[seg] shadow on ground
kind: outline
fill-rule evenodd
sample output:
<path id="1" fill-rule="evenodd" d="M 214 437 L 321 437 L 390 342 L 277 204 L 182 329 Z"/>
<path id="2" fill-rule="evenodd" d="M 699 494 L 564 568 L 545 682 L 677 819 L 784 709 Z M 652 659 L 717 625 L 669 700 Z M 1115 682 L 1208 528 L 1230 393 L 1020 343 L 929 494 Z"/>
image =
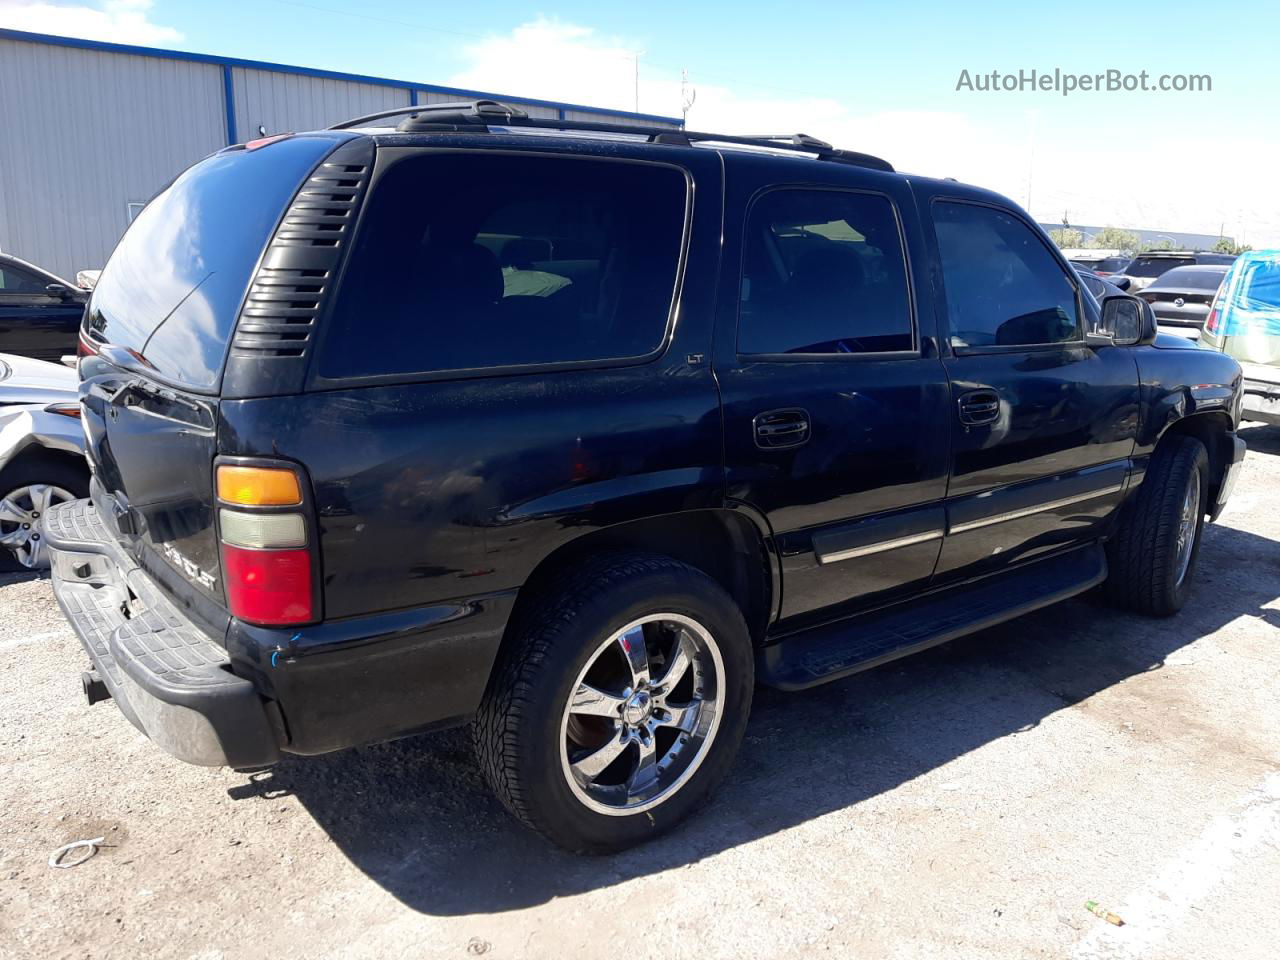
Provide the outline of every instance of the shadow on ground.
<path id="1" fill-rule="evenodd" d="M 1239 436 L 1247 443 L 1249 450 L 1249 455 L 1265 455 L 1280 456 L 1280 426 L 1262 425 L 1246 426 L 1239 431 Z"/>
<path id="2" fill-rule="evenodd" d="M 292 758 L 230 790 L 246 802 L 287 794 L 295 795 L 356 866 L 407 905 L 425 913 L 445 915 L 513 910 L 686 864 L 886 792 L 989 742 L 1034 727 L 1047 716 L 1139 673 L 1159 669 L 1172 652 L 1240 616 L 1261 617 L 1280 627 L 1277 611 L 1263 608 L 1280 594 L 1280 543 L 1217 525 L 1207 530 L 1194 597 L 1180 616 L 1160 622 L 1114 612 L 1094 596 L 1077 599 L 894 664 L 798 695 L 760 689 L 739 762 L 708 808 L 675 832 L 637 850 L 609 858 L 582 858 L 562 853 L 515 823 L 483 787 L 471 763 L 466 737 L 458 731 L 307 759 Z"/>

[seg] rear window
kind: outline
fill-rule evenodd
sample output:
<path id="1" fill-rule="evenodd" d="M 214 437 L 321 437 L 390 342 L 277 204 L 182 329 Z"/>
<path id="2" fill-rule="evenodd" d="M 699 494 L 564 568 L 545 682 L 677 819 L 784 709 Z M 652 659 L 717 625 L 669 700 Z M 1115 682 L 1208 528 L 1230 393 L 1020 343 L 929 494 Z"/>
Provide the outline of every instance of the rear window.
<path id="1" fill-rule="evenodd" d="M 687 197 L 686 175 L 674 168 L 644 163 L 523 155 L 434 153 L 406 156 L 385 171 L 371 194 L 327 330 L 319 365 L 324 378 L 364 377 L 643 357 L 658 349 L 666 336 L 683 240 Z"/>
<path id="2" fill-rule="evenodd" d="M 164 378 L 202 389 L 217 384 L 228 343 L 251 275 L 283 211 L 306 176 L 336 144 L 332 139 L 299 137 L 281 141 L 255 151 L 237 151 L 211 156 L 189 168 L 137 215 L 112 254 L 95 287 L 84 326 L 90 339 L 124 348 Z"/>
<path id="3" fill-rule="evenodd" d="M 1167 272 L 1160 277 L 1160 286 L 1164 287 L 1213 291 L 1217 289 L 1227 271 L 1225 267 L 1218 270 L 1209 270 L 1176 268 Z"/>
<path id="4" fill-rule="evenodd" d="M 1192 265 L 1196 262 L 1191 258 L 1159 257 L 1140 257 L 1133 258 L 1125 273 L 1132 277 L 1155 278 L 1176 267 Z"/>

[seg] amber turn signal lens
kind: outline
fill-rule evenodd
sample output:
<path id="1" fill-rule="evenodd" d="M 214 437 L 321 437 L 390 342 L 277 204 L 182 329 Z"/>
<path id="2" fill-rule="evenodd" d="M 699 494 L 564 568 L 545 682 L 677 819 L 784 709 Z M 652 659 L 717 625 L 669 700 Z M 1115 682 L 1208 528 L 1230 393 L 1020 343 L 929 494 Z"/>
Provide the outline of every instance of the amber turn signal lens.
<path id="1" fill-rule="evenodd" d="M 251 506 L 297 505 L 303 501 L 296 473 L 288 469 L 222 465 L 217 468 L 217 491 L 219 499 L 228 503 Z"/>

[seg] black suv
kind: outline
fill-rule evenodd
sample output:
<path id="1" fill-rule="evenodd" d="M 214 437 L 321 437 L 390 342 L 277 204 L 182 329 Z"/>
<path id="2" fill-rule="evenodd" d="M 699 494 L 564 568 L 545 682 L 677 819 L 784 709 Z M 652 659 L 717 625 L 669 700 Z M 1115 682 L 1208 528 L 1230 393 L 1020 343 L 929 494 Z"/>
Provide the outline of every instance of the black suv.
<path id="1" fill-rule="evenodd" d="M 245 768 L 470 721 L 480 765 L 503 802 L 525 823 L 573 850 L 617 850 L 676 824 L 725 776 L 741 741 L 756 681 L 793 691 L 842 677 L 1104 584 L 1118 603 L 1155 615 L 1173 614 L 1186 600 L 1203 520 L 1220 512 L 1245 449 L 1236 434 L 1242 376 L 1235 360 L 1157 336 L 1151 312 L 1126 295 L 1095 302 L 1047 237 L 1014 203 L 982 189 L 896 174 L 887 162 L 800 136 L 781 141 L 529 119 L 491 102 L 417 108 L 394 129 L 369 116 L 336 129 L 231 146 L 183 172 L 132 224 L 101 275 L 82 330 L 83 417 L 94 475 L 92 494 L 46 516 L 57 596 L 94 663 L 84 680 L 90 701 L 109 696 L 146 735 L 183 760 Z"/>

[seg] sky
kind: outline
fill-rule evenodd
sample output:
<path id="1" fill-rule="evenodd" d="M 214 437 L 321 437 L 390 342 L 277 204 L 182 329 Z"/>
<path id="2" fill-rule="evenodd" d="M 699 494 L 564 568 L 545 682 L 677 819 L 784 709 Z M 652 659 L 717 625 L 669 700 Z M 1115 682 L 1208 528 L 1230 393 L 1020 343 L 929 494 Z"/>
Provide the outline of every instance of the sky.
<path id="1" fill-rule="evenodd" d="M 611 4 L 576 0 L 427 5 L 409 0 L 39 0 L 0 0 L 0 26 L 285 63 L 679 117 L 689 89 L 696 92 L 687 116 L 690 128 L 735 133 L 805 132 L 844 147 L 879 154 L 906 172 L 959 179 L 1001 191 L 1044 221 L 1227 235 L 1257 248 L 1280 247 L 1280 56 L 1280 4 L 1250 0 L 1130 2 L 1108 6 L 1093 4 L 906 2 L 666 2 Z M 1085 75 L 1114 70 L 1127 74 L 1209 75 L 1212 90 L 1133 92 L 957 89 L 966 70 L 972 87 L 992 72 L 1034 71 Z"/>

